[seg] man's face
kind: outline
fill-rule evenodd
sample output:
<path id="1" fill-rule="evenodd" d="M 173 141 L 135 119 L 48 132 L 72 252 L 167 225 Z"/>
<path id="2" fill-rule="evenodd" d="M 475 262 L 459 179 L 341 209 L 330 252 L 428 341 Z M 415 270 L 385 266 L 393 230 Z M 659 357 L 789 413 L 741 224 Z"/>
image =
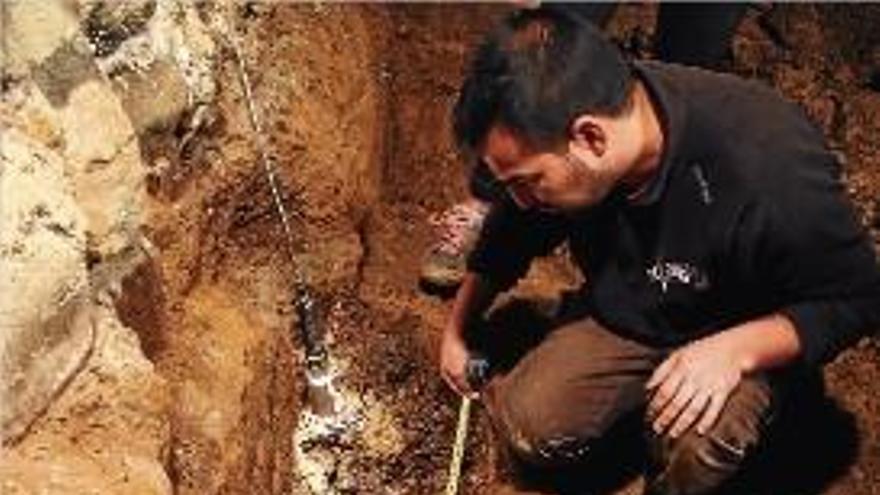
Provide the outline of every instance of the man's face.
<path id="1" fill-rule="evenodd" d="M 579 140 L 572 140 L 550 149 L 537 150 L 520 137 L 503 126 L 495 125 L 488 134 L 483 149 L 483 158 L 493 173 L 507 188 L 512 198 L 520 208 L 554 211 L 569 211 L 595 205 L 602 201 L 619 181 L 625 171 L 625 167 L 615 161 L 609 150 L 596 148 Z"/>

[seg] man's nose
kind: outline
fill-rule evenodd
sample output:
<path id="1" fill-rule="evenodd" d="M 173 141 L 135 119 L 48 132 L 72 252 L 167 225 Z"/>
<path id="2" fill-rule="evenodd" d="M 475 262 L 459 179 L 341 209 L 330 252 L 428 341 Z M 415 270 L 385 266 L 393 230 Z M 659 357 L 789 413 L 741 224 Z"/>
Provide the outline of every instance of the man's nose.
<path id="1" fill-rule="evenodd" d="M 514 202 L 520 209 L 527 210 L 533 208 L 537 202 L 534 196 L 524 186 L 520 185 L 518 186 L 513 186 L 509 188 L 509 193 Z"/>

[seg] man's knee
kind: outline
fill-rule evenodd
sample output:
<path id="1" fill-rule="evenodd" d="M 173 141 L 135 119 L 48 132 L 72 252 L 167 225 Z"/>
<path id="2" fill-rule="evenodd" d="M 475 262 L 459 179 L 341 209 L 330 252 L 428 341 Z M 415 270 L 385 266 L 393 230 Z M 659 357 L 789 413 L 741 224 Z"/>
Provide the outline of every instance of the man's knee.
<path id="1" fill-rule="evenodd" d="M 543 466 L 560 466 L 585 461 L 595 441 L 602 436 L 607 413 L 591 407 L 589 403 L 578 403 L 571 401 L 576 394 L 528 381 L 511 385 L 495 387 L 487 397 L 487 404 L 497 432 L 513 454 L 518 458 L 528 463 Z"/>
<path id="2" fill-rule="evenodd" d="M 556 330 L 530 352 L 506 375 L 498 377 L 487 390 L 486 399 L 500 435 L 518 457 L 528 462 L 543 465 L 562 465 L 581 462 L 589 456 L 596 443 L 621 416 L 638 409 L 643 399 L 643 380 L 653 366 L 652 351 L 620 338 L 599 327 L 592 320 L 576 321 Z M 626 362 L 626 368 L 621 368 L 621 362 Z"/>
<path id="3" fill-rule="evenodd" d="M 513 454 L 520 459 L 529 463 L 542 466 L 561 466 L 585 461 L 589 455 L 593 444 L 600 433 L 571 418 L 566 418 L 562 407 L 549 405 L 540 405 L 534 402 L 514 401 L 521 403 L 514 404 L 500 413 L 496 425 L 496 430 Z"/>
<path id="4" fill-rule="evenodd" d="M 724 412 L 711 430 L 702 435 L 692 429 L 677 439 L 651 437 L 655 471 L 650 483 L 650 493 L 660 495 L 692 495 L 712 493 L 739 472 L 761 441 L 772 413 L 772 400 L 769 386 L 764 380 L 743 383 L 735 395 L 730 398 Z"/>
<path id="5" fill-rule="evenodd" d="M 650 493 L 658 495 L 693 495 L 711 493 L 739 471 L 758 439 L 749 437 L 727 437 L 711 433 L 702 435 L 692 432 L 681 438 L 677 443 L 658 463 L 659 472 L 652 480 Z"/>

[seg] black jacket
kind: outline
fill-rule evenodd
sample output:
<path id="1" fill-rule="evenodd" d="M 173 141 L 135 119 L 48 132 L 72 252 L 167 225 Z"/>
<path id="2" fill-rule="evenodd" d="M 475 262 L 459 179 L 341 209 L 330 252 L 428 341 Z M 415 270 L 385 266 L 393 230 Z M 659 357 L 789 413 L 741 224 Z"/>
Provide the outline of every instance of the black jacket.
<path id="1" fill-rule="evenodd" d="M 778 310 L 794 322 L 804 347 L 805 363 L 826 362 L 865 332 L 880 327 L 880 272 L 871 243 L 858 224 L 840 181 L 839 162 L 827 149 L 822 136 L 797 105 L 784 100 L 762 84 L 727 75 L 673 65 L 647 62 L 634 66 L 660 114 L 666 145 L 658 176 L 638 203 L 629 202 L 615 191 L 601 204 L 585 211 L 563 215 L 518 210 L 510 200 L 497 204 L 488 217 L 468 267 L 506 288 L 525 274 L 532 258 L 546 254 L 565 239 L 588 282 L 583 296 L 594 318 L 618 333 L 653 344 L 674 346 Z"/>

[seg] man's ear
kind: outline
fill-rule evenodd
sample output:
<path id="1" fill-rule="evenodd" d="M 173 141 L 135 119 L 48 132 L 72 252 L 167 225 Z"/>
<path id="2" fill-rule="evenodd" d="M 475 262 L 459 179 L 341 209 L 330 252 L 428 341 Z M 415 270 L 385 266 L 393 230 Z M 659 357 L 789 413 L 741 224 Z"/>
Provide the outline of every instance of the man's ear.
<path id="1" fill-rule="evenodd" d="M 603 123 L 595 116 L 588 114 L 582 114 L 573 121 L 570 127 L 570 134 L 571 140 L 581 146 L 591 150 L 595 155 L 600 157 L 604 155 L 608 148 L 608 134 Z"/>

